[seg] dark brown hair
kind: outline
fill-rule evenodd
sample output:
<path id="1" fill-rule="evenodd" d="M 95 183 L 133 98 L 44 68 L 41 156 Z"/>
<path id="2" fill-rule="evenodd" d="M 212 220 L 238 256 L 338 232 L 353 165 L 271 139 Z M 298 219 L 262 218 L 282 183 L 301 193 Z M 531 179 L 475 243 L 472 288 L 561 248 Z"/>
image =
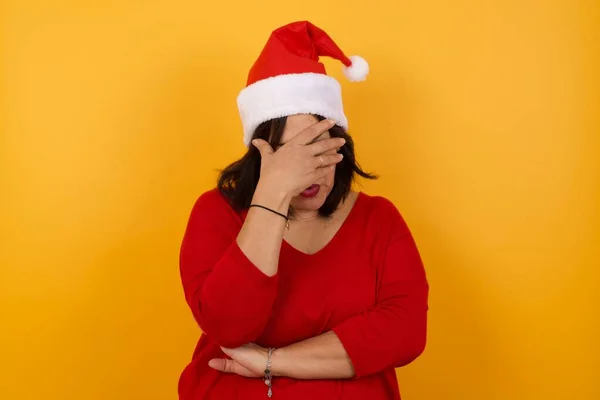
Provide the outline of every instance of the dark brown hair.
<path id="1" fill-rule="evenodd" d="M 261 157 L 259 152 L 254 146 L 250 145 L 248 150 L 242 158 L 234 162 L 221 171 L 218 181 L 218 188 L 236 210 L 243 210 L 249 207 L 259 180 L 260 173 Z M 333 187 L 324 204 L 319 210 L 319 214 L 323 216 L 329 216 L 337 209 L 339 205 L 349 194 L 356 174 L 367 179 L 377 179 L 377 176 L 363 171 L 356 161 L 354 150 L 354 143 L 350 135 L 341 127 L 336 125 L 329 130 L 331 137 L 340 137 L 345 139 L 346 143 L 339 151 L 344 155 L 343 159 L 336 167 Z M 287 117 L 282 117 L 265 122 L 258 126 L 254 133 L 252 139 L 260 138 L 267 141 L 275 149 L 280 143 Z M 319 120 L 323 120 L 323 117 L 314 115 Z"/>

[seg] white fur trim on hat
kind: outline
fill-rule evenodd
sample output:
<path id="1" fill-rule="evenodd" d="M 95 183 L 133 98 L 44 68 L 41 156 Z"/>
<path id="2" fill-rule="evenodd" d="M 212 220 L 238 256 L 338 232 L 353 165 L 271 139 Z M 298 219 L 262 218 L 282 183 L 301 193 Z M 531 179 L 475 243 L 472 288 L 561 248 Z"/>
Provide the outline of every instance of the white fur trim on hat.
<path id="1" fill-rule="evenodd" d="M 336 120 L 336 124 L 348 130 L 348 122 L 343 110 L 341 88 L 338 81 L 328 75 L 312 73 L 281 75 L 258 81 L 244 88 L 238 96 L 237 103 L 244 130 L 243 142 L 248 147 L 256 128 L 262 123 L 275 118 L 299 114 L 315 114 Z"/>

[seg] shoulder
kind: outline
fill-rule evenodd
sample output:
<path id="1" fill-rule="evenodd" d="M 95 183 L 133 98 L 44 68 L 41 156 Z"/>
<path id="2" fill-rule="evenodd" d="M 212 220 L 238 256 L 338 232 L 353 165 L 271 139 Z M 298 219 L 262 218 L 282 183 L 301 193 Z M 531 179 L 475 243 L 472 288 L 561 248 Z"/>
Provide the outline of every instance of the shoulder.
<path id="1" fill-rule="evenodd" d="M 190 219 L 193 220 L 198 218 L 209 219 L 220 219 L 224 222 L 240 219 L 237 212 L 233 208 L 225 196 L 220 192 L 218 188 L 213 188 L 202 193 L 196 200 L 192 207 Z"/>
<path id="2" fill-rule="evenodd" d="M 231 244 L 239 232 L 241 225 L 241 220 L 218 189 L 211 189 L 201 194 L 193 204 L 192 208 L 188 215 L 188 219 L 184 229 L 184 233 L 181 246 L 181 260 L 192 260 L 204 253 L 208 254 L 215 251 L 215 249 L 225 249 L 227 245 Z"/>
<path id="3" fill-rule="evenodd" d="M 213 188 L 206 191 L 201 194 L 197 199 L 194 206 L 223 207 L 228 206 L 227 200 L 219 190 L 218 188 Z"/>
<path id="4" fill-rule="evenodd" d="M 359 195 L 359 200 L 364 203 L 364 207 L 373 217 L 392 218 L 400 216 L 400 212 L 394 203 L 390 200 L 385 197 L 376 195 L 370 195 L 361 191 Z"/>
<path id="5" fill-rule="evenodd" d="M 363 202 L 363 209 L 369 225 L 378 231 L 386 231 L 392 234 L 402 234 L 409 233 L 409 230 L 405 220 L 398 207 L 389 199 L 385 197 L 377 195 L 371 195 L 361 192 L 359 200 Z"/>

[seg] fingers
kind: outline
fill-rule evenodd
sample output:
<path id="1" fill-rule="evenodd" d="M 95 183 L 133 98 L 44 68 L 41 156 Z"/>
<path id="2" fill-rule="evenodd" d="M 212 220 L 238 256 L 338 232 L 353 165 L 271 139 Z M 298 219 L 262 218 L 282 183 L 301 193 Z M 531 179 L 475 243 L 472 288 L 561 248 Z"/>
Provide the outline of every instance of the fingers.
<path id="1" fill-rule="evenodd" d="M 305 129 L 293 138 L 290 142 L 295 142 L 300 144 L 305 145 L 310 143 L 323 133 L 327 131 L 335 125 L 335 121 L 328 119 L 326 119 L 315 124 Z"/>
<path id="2" fill-rule="evenodd" d="M 246 368 L 237 362 L 233 360 L 227 359 L 211 359 L 208 363 L 209 367 L 217 371 L 230 374 L 234 374 L 245 377 L 250 378 L 256 378 L 262 376 L 262 372 L 254 372 Z"/>
<path id="3" fill-rule="evenodd" d="M 228 373 L 236 373 L 235 368 L 235 363 L 233 360 L 227 359 L 213 359 L 209 361 L 209 367 L 210 367 L 218 371 Z"/>
<path id="4" fill-rule="evenodd" d="M 312 174 L 312 178 L 311 176 L 312 181 L 316 181 L 321 178 L 335 171 L 336 165 L 334 164 L 335 165 L 331 165 L 321 168 L 317 168 Z"/>
<path id="5" fill-rule="evenodd" d="M 320 155 L 313 158 L 314 168 L 321 168 L 326 167 L 337 164 L 338 163 L 343 160 L 343 155 L 341 154 L 324 154 Z"/>
<path id="6" fill-rule="evenodd" d="M 221 346 L 221 349 L 227 356 L 232 357 L 234 350 L 235 349 L 231 349 L 227 348 Z"/>
<path id="7" fill-rule="evenodd" d="M 312 155 L 316 155 L 325 153 L 331 150 L 336 149 L 336 150 L 341 147 L 346 143 L 346 140 L 342 138 L 330 138 L 326 139 L 320 140 L 314 143 L 307 145 L 308 150 Z"/>
<path id="8" fill-rule="evenodd" d="M 270 145 L 265 140 L 261 139 L 253 139 L 252 144 L 257 148 L 261 155 L 261 157 L 263 157 L 270 154 L 273 154 L 274 151 Z"/>

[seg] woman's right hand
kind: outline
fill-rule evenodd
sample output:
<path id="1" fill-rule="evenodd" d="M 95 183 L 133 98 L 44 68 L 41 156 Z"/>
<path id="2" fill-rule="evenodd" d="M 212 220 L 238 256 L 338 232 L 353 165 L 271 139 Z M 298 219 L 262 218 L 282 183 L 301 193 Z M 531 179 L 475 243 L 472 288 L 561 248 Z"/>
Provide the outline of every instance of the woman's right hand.
<path id="1" fill-rule="evenodd" d="M 261 161 L 260 180 L 263 184 L 267 182 L 271 189 L 277 188 L 279 192 L 284 193 L 288 196 L 293 197 L 299 194 L 304 190 L 335 169 L 336 164 L 342 160 L 342 155 L 337 153 L 333 154 L 329 153 L 331 150 L 340 148 L 346 141 L 342 138 L 331 138 L 315 141 L 315 139 L 334 126 L 335 122 L 330 120 L 323 120 L 305 129 L 275 151 L 265 140 L 256 139 L 251 142 L 259 151 L 261 155 Z"/>

